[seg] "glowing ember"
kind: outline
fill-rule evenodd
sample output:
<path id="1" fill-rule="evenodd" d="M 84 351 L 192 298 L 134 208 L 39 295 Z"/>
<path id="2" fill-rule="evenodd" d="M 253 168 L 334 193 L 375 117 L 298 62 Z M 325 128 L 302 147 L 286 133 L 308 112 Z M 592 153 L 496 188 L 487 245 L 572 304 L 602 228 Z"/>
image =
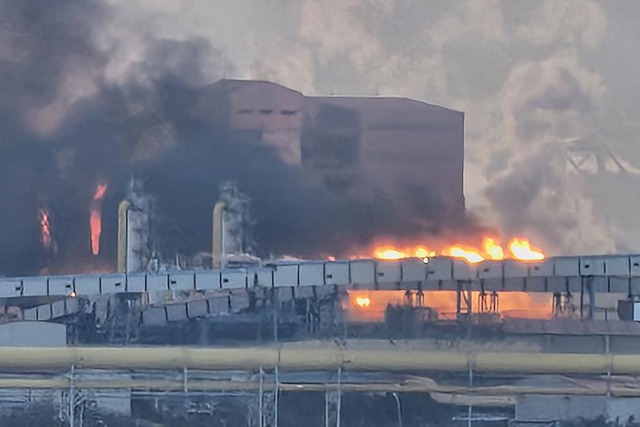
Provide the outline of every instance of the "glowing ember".
<path id="1" fill-rule="evenodd" d="M 51 229 L 50 224 L 49 217 L 49 213 L 48 209 L 44 208 L 39 210 L 39 217 L 41 232 L 41 239 L 42 243 L 45 248 L 50 248 L 52 243 Z"/>
<path id="2" fill-rule="evenodd" d="M 90 205 L 90 220 L 91 242 L 91 247 L 93 255 L 98 255 L 100 247 L 101 223 L 101 200 L 105 195 L 107 188 L 107 183 L 99 183 L 96 188 L 93 199 Z"/>
<path id="3" fill-rule="evenodd" d="M 356 297 L 355 302 L 356 306 L 360 308 L 366 308 L 370 306 L 371 305 L 371 301 L 369 297 L 363 296 L 360 296 Z"/>
<path id="4" fill-rule="evenodd" d="M 503 248 L 500 245 L 496 244 L 494 239 L 488 237 L 483 240 L 483 247 L 485 252 L 491 260 L 503 260 L 505 256 Z"/>
<path id="5" fill-rule="evenodd" d="M 530 244 L 528 241 L 515 238 L 510 241 L 509 246 L 509 250 L 513 258 L 521 260 L 541 260 L 545 258 L 544 254 L 541 251 L 531 248 Z"/>

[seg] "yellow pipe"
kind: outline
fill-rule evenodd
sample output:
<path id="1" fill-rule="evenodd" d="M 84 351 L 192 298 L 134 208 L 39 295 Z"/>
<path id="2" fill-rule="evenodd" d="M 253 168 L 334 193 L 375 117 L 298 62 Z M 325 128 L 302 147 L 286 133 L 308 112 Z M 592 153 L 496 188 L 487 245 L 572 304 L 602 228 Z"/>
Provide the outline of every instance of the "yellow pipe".
<path id="1" fill-rule="evenodd" d="M 130 204 L 127 200 L 123 200 L 119 205 L 118 210 L 118 232 L 117 255 L 117 271 L 123 273 L 127 273 L 127 245 L 128 223 L 127 217 Z"/>
<path id="2" fill-rule="evenodd" d="M 111 347 L 64 347 L 50 348 L 8 347 L 0 348 L 0 370 L 34 371 L 51 370 L 67 370 L 72 364 L 79 368 L 110 369 L 179 369 L 184 368 L 208 370 L 257 370 L 261 367 L 268 369 L 278 366 L 282 369 L 291 371 L 336 370 L 340 367 L 346 370 L 361 371 L 411 372 L 430 371 L 449 371 L 466 372 L 470 367 L 479 372 L 534 374 L 562 374 L 566 373 L 640 375 L 640 355 L 621 355 L 533 353 L 449 352 L 415 349 L 408 346 L 395 348 L 386 342 L 381 341 L 372 346 L 353 348 L 348 345 L 344 348 L 330 342 L 316 342 L 283 344 L 279 346 L 270 346 L 239 348 L 138 347 L 115 348 Z"/>
<path id="3" fill-rule="evenodd" d="M 213 211 L 212 228 L 212 269 L 219 269 L 222 267 L 223 245 L 223 215 L 226 208 L 226 202 L 219 202 L 215 204 Z"/>

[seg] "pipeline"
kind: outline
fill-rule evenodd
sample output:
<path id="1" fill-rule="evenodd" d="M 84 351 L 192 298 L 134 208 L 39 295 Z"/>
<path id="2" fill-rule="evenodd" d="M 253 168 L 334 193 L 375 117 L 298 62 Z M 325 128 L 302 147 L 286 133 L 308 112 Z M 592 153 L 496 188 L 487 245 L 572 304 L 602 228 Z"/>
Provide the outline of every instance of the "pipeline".
<path id="1" fill-rule="evenodd" d="M 126 273 L 128 269 L 127 269 L 128 225 L 128 212 L 130 204 L 127 200 L 123 200 L 119 205 L 118 210 L 118 224 L 117 257 L 117 272 Z"/>
<path id="2" fill-rule="evenodd" d="M 598 396 L 609 394 L 616 397 L 640 397 L 640 389 L 616 385 L 609 388 L 603 383 L 595 387 L 552 387 L 517 385 L 477 386 L 471 387 L 441 384 L 424 377 L 421 381 L 369 382 L 330 383 L 284 382 L 276 384 L 271 381 L 263 381 L 262 387 L 271 390 L 275 387 L 284 392 L 318 392 L 335 391 L 339 389 L 343 392 L 415 392 L 438 393 L 453 396 L 475 396 L 482 398 L 537 394 L 542 395 L 565 395 Z M 185 387 L 188 392 L 258 392 L 261 386 L 259 381 L 216 380 L 196 378 L 190 379 L 186 382 L 181 378 L 157 378 L 157 372 L 155 378 L 89 378 L 75 377 L 71 379 L 68 375 L 45 378 L 0 378 L 0 389 L 68 389 L 72 384 L 76 389 L 109 390 L 142 390 L 162 392 L 185 392 Z"/>
<path id="3" fill-rule="evenodd" d="M 18 372 L 34 372 L 67 370 L 72 366 L 83 369 L 109 369 L 132 370 L 159 369 L 239 370 L 253 370 L 278 368 L 288 371 L 316 371 L 341 369 L 355 371 L 412 372 L 433 371 L 467 372 L 470 368 L 477 372 L 532 374 L 589 374 L 640 375 L 640 355 L 591 354 L 440 351 L 417 349 L 399 345 L 395 347 L 385 341 L 375 341 L 365 346 L 340 346 L 331 342 L 317 342 L 282 344 L 278 346 L 219 348 L 159 347 L 58 347 L 52 348 L 4 347 L 0 349 L 0 370 Z"/>
<path id="4" fill-rule="evenodd" d="M 212 269 L 219 269 L 223 267 L 224 245 L 224 212 L 226 208 L 226 202 L 217 202 L 214 207 L 212 217 Z"/>

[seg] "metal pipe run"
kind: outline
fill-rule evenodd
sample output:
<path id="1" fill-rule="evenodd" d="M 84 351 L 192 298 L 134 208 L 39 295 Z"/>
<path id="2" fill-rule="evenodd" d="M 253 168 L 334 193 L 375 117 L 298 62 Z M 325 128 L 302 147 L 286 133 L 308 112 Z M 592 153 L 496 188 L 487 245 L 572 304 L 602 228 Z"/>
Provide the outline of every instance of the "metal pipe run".
<path id="1" fill-rule="evenodd" d="M 118 225 L 117 248 L 117 272 L 126 273 L 127 269 L 128 225 L 128 212 L 130 204 L 127 200 L 123 200 L 118 207 Z"/>
<path id="2" fill-rule="evenodd" d="M 6 347 L 0 349 L 0 370 L 18 372 L 40 372 L 48 370 L 69 370 L 72 365 L 79 369 L 108 369 L 131 370 L 159 369 L 246 370 L 273 369 L 277 366 L 284 371 L 308 371 L 329 370 L 402 372 L 443 371 L 467 372 L 471 365 L 474 372 L 535 374 L 585 374 L 640 375 L 640 355 L 584 354 L 556 353 L 518 353 L 451 351 L 439 351 L 416 349 L 408 345 L 393 347 L 387 341 L 375 341 L 365 345 L 341 346 L 332 342 L 317 342 L 282 344 L 275 346 L 228 348 L 147 347 L 60 347 L 52 348 Z"/>
<path id="3" fill-rule="evenodd" d="M 277 389 L 282 392 L 335 392 L 339 390 L 344 393 L 372 392 L 389 393 L 423 392 L 447 395 L 482 398 L 537 394 L 542 395 L 564 395 L 603 396 L 607 394 L 606 386 L 593 384 L 588 387 L 553 387 L 517 385 L 478 386 L 470 387 L 440 384 L 430 379 L 420 381 L 380 382 L 320 383 L 299 382 L 291 383 L 270 381 L 262 383 L 264 388 Z M 181 379 L 175 378 L 75 378 L 71 384 L 70 379 L 62 376 L 32 378 L 27 376 L 22 378 L 0 378 L 0 389 L 68 389 L 73 388 L 79 390 L 136 390 L 140 391 L 185 393 Z M 194 379 L 190 380 L 189 389 L 186 393 L 217 392 L 227 393 L 234 392 L 258 392 L 260 388 L 260 381 Z M 611 394 L 616 397 L 640 397 L 640 389 L 626 386 L 614 386 Z"/>

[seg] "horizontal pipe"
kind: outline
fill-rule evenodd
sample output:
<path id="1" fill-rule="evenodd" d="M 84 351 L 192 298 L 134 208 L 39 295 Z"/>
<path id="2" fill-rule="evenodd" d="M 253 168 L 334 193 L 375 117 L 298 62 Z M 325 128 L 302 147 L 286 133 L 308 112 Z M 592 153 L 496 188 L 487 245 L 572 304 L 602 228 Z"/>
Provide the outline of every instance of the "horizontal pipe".
<path id="1" fill-rule="evenodd" d="M 352 393 L 363 392 L 421 392 L 483 397 L 484 398 L 529 394 L 552 395 L 586 395 L 595 396 L 608 394 L 604 383 L 596 387 L 553 387 L 510 385 L 468 387 L 464 386 L 443 385 L 431 380 L 418 382 L 354 383 L 279 383 L 277 387 L 280 391 L 291 392 L 322 392 L 339 390 Z M 185 381 L 180 378 L 169 378 L 165 379 L 151 378 L 73 378 L 73 387 L 77 389 L 110 390 L 129 390 L 157 392 L 185 392 Z M 188 379 L 186 392 L 258 392 L 261 384 L 257 381 L 244 381 Z M 27 378 L 0 378 L 0 389 L 68 389 L 72 382 L 69 377 Z M 611 396 L 640 397 L 640 388 L 613 386 L 608 389 Z M 277 385 L 271 381 L 264 381 L 262 385 L 263 389 L 273 390 Z"/>
<path id="2" fill-rule="evenodd" d="M 440 351 L 416 349 L 399 344 L 395 347 L 386 341 L 373 341 L 363 345 L 347 345 L 342 347 L 332 342 L 313 342 L 242 348 L 136 347 L 58 347 L 52 348 L 0 347 L 0 371 L 34 372 L 46 370 L 68 370 L 73 364 L 76 368 L 133 370 L 154 369 L 246 370 L 270 369 L 276 366 L 289 371 L 312 371 L 345 369 L 355 371 L 380 371 L 395 372 L 438 371 L 467 372 L 470 367 L 475 371 L 492 373 L 551 374 L 619 374 L 640 375 L 640 355 L 615 355 L 583 354 Z"/>

